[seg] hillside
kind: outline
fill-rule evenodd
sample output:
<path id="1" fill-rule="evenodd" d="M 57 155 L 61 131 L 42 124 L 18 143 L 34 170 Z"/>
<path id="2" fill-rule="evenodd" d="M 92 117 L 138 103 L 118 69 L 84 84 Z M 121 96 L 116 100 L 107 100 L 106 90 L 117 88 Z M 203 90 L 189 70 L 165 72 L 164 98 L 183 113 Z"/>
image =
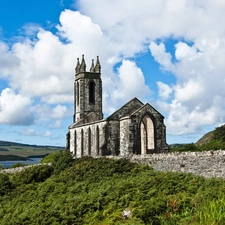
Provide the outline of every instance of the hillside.
<path id="1" fill-rule="evenodd" d="M 212 139 L 214 134 L 214 131 L 211 131 L 207 133 L 200 138 L 196 143 L 196 145 L 202 146 L 201 145 L 209 143 Z"/>
<path id="2" fill-rule="evenodd" d="M 52 157 L 53 167 L 41 166 L 30 168 L 18 174 L 8 176 L 0 173 L 0 225 L 25 224 L 29 225 L 36 224 L 50 225 L 73 224 L 89 224 L 108 225 L 133 224 L 137 225 L 150 224 L 156 225 L 165 224 L 224 224 L 225 218 L 224 210 L 225 208 L 225 197 L 224 180 L 220 179 L 206 179 L 186 173 L 157 172 L 148 166 L 131 163 L 127 160 L 115 160 L 103 158 L 95 159 L 87 157 L 73 161 L 69 153 L 63 152 Z"/>
<path id="3" fill-rule="evenodd" d="M 0 139 L 0 161 L 5 159 L 10 160 L 10 155 L 12 159 L 13 159 L 17 158 L 14 156 L 18 156 L 17 157 L 19 161 L 19 157 L 30 157 L 41 156 L 52 153 L 52 152 L 59 151 L 64 149 L 64 147 L 50 146 L 45 146 L 33 145 L 18 143 L 14 142 L 2 141 Z"/>

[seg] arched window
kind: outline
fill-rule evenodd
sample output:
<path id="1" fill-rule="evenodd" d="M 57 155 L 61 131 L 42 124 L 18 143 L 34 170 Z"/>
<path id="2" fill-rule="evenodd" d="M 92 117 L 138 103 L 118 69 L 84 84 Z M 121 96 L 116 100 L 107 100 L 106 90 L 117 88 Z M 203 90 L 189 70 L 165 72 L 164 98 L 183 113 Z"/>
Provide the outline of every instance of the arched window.
<path id="1" fill-rule="evenodd" d="M 95 104 L 95 82 L 93 81 L 92 80 L 89 84 L 89 104 Z"/>
<path id="2" fill-rule="evenodd" d="M 146 154 L 150 151 L 148 150 L 153 150 L 155 148 L 154 137 L 154 125 L 152 119 L 147 115 L 145 116 L 144 116 L 142 120 L 140 125 L 141 141 L 141 154 Z"/>
<path id="3" fill-rule="evenodd" d="M 97 125 L 96 132 L 96 155 L 99 155 L 99 128 Z"/>
<path id="4" fill-rule="evenodd" d="M 77 105 L 79 105 L 79 101 L 80 95 L 79 96 L 80 92 L 79 87 L 79 82 L 77 82 Z"/>
<path id="5" fill-rule="evenodd" d="M 91 130 L 89 126 L 88 133 L 88 155 L 91 155 Z"/>

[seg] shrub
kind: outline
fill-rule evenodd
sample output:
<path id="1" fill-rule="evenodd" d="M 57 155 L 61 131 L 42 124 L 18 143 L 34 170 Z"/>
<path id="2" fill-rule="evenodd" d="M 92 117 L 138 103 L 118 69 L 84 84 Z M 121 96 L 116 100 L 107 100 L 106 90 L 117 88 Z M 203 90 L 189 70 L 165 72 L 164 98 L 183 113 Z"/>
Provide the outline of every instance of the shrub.
<path id="1" fill-rule="evenodd" d="M 47 178 L 51 176 L 53 172 L 53 168 L 51 166 L 45 165 L 39 165 L 37 166 L 32 166 L 24 170 L 19 173 L 14 177 L 17 183 L 21 183 L 28 184 L 34 182 L 42 182 L 46 180 Z"/>
<path id="2" fill-rule="evenodd" d="M 219 140 L 223 142 L 225 142 L 225 125 L 223 125 L 223 126 L 215 128 L 214 132 L 213 133 L 213 140 Z"/>
<path id="3" fill-rule="evenodd" d="M 41 163 L 51 163 L 55 162 L 56 159 L 58 154 L 59 154 L 58 151 L 57 153 L 53 153 L 49 154 L 43 158 L 40 162 Z"/>
<path id="4" fill-rule="evenodd" d="M 27 166 L 27 164 L 20 163 L 16 163 L 14 164 L 9 168 L 14 168 Z"/>
<path id="5" fill-rule="evenodd" d="M 13 189 L 13 185 L 10 181 L 8 175 L 4 174 L 0 174 L 0 196 L 3 195 L 4 195 Z"/>
<path id="6" fill-rule="evenodd" d="M 74 160 L 73 161 L 73 157 L 70 151 L 66 150 L 62 151 L 61 151 L 54 156 L 54 162 L 53 160 L 52 164 L 54 168 L 54 172 L 55 174 L 59 174 L 59 173 L 72 165 Z"/>
<path id="7" fill-rule="evenodd" d="M 200 148 L 193 143 L 189 143 L 191 144 L 185 144 L 180 147 L 175 147 L 171 148 L 171 152 L 193 152 L 200 151 Z"/>

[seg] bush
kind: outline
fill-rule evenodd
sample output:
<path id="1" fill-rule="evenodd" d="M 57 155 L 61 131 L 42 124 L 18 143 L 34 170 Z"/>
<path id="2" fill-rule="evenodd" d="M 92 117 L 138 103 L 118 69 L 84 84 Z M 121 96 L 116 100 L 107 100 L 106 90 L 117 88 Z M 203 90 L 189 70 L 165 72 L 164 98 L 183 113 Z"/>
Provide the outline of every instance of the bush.
<path id="1" fill-rule="evenodd" d="M 174 152 L 193 152 L 200 151 L 200 148 L 193 143 L 189 143 L 191 144 L 185 144 L 180 147 L 179 146 L 177 147 L 170 148 L 172 149 L 169 151 Z"/>
<path id="2" fill-rule="evenodd" d="M 59 154 L 58 151 L 57 153 L 53 153 L 49 154 L 43 158 L 40 162 L 41 163 L 51 163 L 55 162 L 56 159 L 58 154 Z"/>
<path id="3" fill-rule="evenodd" d="M 20 167 L 29 166 L 26 164 L 20 163 L 16 163 L 14 164 L 9 168 L 15 168 Z"/>
<path id="4" fill-rule="evenodd" d="M 211 140 L 210 142 L 203 145 L 199 147 L 201 150 L 202 151 L 212 150 L 216 150 L 225 149 L 225 142 L 223 142 L 219 140 Z"/>
<path id="5" fill-rule="evenodd" d="M 54 156 L 54 162 L 53 160 L 52 164 L 54 168 L 54 172 L 55 174 L 59 174 L 59 173 L 72 165 L 74 160 L 73 161 L 73 157 L 70 151 L 66 150 L 62 151 L 61 151 Z"/>
<path id="6" fill-rule="evenodd" d="M 18 183 L 22 183 L 27 184 L 34 182 L 42 182 L 46 180 L 47 178 L 51 176 L 53 172 L 53 168 L 51 166 L 45 165 L 40 165 L 36 166 L 31 166 L 31 167 L 24 170 L 17 174 L 18 175 L 14 177 L 16 182 Z"/>
<path id="7" fill-rule="evenodd" d="M 225 125 L 223 125 L 223 126 L 215 128 L 214 132 L 213 133 L 213 140 L 218 140 L 224 142 L 225 142 Z"/>
<path id="8" fill-rule="evenodd" d="M 3 195 L 4 195 L 13 189 L 13 185 L 10 181 L 8 175 L 4 174 L 0 174 L 0 196 Z"/>

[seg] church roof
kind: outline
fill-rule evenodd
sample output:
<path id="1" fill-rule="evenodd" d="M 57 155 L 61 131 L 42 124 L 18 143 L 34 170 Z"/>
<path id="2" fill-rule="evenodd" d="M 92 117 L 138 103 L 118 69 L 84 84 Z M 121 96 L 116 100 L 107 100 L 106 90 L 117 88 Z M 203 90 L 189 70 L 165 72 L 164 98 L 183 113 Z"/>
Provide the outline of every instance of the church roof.
<path id="1" fill-rule="evenodd" d="M 124 105 L 119 109 L 112 114 L 106 119 L 110 120 L 117 120 L 123 117 L 128 116 L 129 116 L 135 111 L 144 105 L 140 100 L 135 97 L 136 98 L 134 98 Z"/>
<path id="2" fill-rule="evenodd" d="M 152 106 L 148 103 L 146 103 L 146 104 L 140 107 L 135 111 L 131 114 L 131 116 L 134 115 L 139 112 L 144 110 L 151 111 L 151 113 L 154 113 L 159 115 L 163 118 L 165 117 L 160 113 Z M 149 109 L 151 110 L 148 110 Z"/>

